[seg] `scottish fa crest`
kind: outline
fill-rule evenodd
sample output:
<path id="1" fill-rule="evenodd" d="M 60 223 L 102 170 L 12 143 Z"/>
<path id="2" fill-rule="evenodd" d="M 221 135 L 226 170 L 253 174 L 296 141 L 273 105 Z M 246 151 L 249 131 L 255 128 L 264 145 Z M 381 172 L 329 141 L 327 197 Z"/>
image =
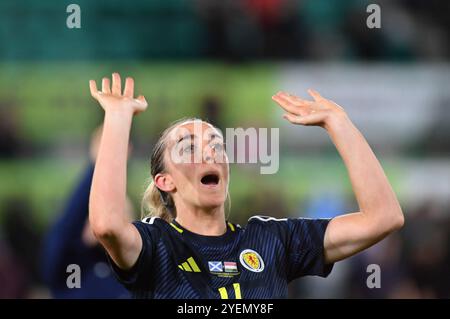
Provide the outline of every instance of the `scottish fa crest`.
<path id="1" fill-rule="evenodd" d="M 247 269 L 253 272 L 261 272 L 263 271 L 265 266 L 262 258 L 256 251 L 249 249 L 244 249 L 240 254 L 240 255 L 239 259 L 241 264 Z"/>

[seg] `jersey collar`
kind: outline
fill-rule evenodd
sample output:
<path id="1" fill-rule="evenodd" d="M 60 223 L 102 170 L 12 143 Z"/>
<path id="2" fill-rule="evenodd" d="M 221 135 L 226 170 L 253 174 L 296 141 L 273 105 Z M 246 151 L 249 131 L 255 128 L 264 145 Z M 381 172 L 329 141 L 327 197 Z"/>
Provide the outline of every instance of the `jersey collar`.
<path id="1" fill-rule="evenodd" d="M 227 228 L 226 232 L 222 235 L 217 236 L 213 236 L 201 235 L 190 231 L 185 228 L 181 225 L 174 219 L 172 219 L 171 226 L 177 230 L 182 236 L 185 236 L 195 241 L 208 246 L 214 245 L 218 245 L 218 244 L 222 245 L 234 239 L 237 232 L 237 227 L 228 221 L 226 222 Z"/>

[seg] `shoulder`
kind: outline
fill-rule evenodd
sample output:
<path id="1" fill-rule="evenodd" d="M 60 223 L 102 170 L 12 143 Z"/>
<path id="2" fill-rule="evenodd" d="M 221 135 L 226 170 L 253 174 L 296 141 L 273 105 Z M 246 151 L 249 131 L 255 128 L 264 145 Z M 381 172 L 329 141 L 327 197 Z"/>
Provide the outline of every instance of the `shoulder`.
<path id="1" fill-rule="evenodd" d="M 248 224 L 251 225 L 249 224 L 269 225 L 274 225 L 278 223 L 284 223 L 288 221 L 288 218 L 275 218 L 270 216 L 262 215 L 254 215 L 248 219 Z"/>
<path id="2" fill-rule="evenodd" d="M 267 226 L 286 225 L 300 223 L 306 224 L 313 223 L 327 223 L 332 219 L 328 218 L 320 218 L 296 217 L 276 218 L 264 215 L 254 215 L 248 219 L 248 225 L 253 224 L 263 225 Z"/>
<path id="3" fill-rule="evenodd" d="M 142 235 L 149 235 L 153 237 L 158 238 L 163 234 L 169 225 L 166 221 L 158 217 L 146 217 L 141 220 L 134 221 L 133 224 L 138 230 L 141 234 Z"/>
<path id="4" fill-rule="evenodd" d="M 283 232 L 287 229 L 289 220 L 288 218 L 277 218 L 265 215 L 254 215 L 248 219 L 246 227 L 246 231 L 259 231 L 276 233 Z"/>
<path id="5" fill-rule="evenodd" d="M 161 223 L 161 222 L 166 223 L 164 220 L 156 216 L 151 217 L 150 215 L 150 217 L 146 217 L 139 221 L 136 222 L 148 225 L 152 225 L 156 226 Z"/>
<path id="6" fill-rule="evenodd" d="M 276 218 L 264 215 L 256 215 L 249 218 L 247 228 L 263 228 L 269 231 L 286 232 L 296 232 L 301 231 L 303 232 L 314 231 L 316 228 L 325 229 L 330 219 L 317 219 L 302 217 Z"/>
<path id="7" fill-rule="evenodd" d="M 248 219 L 247 228 L 251 228 L 256 227 L 261 228 L 269 228 L 267 229 L 274 228 L 285 227 L 289 221 L 291 219 L 287 218 L 277 218 L 265 215 L 254 215 Z"/>

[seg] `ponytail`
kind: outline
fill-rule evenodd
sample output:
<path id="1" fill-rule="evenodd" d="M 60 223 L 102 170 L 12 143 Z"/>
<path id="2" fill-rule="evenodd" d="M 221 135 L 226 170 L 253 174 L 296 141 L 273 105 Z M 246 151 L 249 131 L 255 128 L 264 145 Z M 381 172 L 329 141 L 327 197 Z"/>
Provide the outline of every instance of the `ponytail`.
<path id="1" fill-rule="evenodd" d="M 148 186 L 143 195 L 143 198 L 141 204 L 141 218 L 148 217 L 158 217 L 170 223 L 176 216 L 175 206 L 172 199 L 170 195 L 162 191 L 157 188 L 153 181 L 151 181 Z"/>

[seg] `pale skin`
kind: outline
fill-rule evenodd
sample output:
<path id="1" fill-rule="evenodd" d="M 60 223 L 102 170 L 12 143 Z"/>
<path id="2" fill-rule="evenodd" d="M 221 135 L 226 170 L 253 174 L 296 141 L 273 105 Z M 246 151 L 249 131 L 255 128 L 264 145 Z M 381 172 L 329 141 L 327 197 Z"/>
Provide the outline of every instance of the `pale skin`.
<path id="1" fill-rule="evenodd" d="M 281 92 L 272 97 L 286 112 L 284 118 L 294 124 L 320 126 L 326 130 L 337 149 L 345 164 L 359 208 L 358 212 L 343 215 L 333 218 L 326 229 L 324 242 L 325 260 L 329 263 L 339 261 L 355 254 L 375 244 L 392 232 L 402 227 L 404 223 L 404 217 L 396 196 L 379 162 L 364 137 L 349 119 L 342 107 L 323 97 L 317 92 L 313 90 L 307 90 L 314 101 L 309 101 Z"/>
<path id="2" fill-rule="evenodd" d="M 371 246 L 392 232 L 402 227 L 404 220 L 403 214 L 397 199 L 381 166 L 364 137 L 352 123 L 342 108 L 330 100 L 324 98 L 315 91 L 308 90 L 313 100 L 306 100 L 281 92 L 272 97 L 286 112 L 285 119 L 294 124 L 319 126 L 325 129 L 334 143 L 346 166 L 359 208 L 358 212 L 342 215 L 332 219 L 327 228 L 324 239 L 325 259 L 327 263 L 339 261 Z M 141 251 L 142 243 L 139 233 L 126 217 L 126 170 L 128 143 L 133 116 L 147 109 L 147 102 L 143 96 L 134 97 L 134 82 L 132 78 L 127 78 L 122 92 L 120 74 L 114 73 L 112 77 L 112 85 L 107 77 L 102 79 L 102 90 L 98 91 L 95 81 L 90 81 L 91 94 L 99 103 L 105 111 L 104 126 L 91 189 L 89 218 L 93 232 L 119 267 L 129 269 L 134 265 Z M 176 163 L 172 161 L 168 151 L 184 136 L 175 131 L 176 140 L 170 141 L 165 156 L 165 171 L 156 175 L 153 179 L 158 188 L 172 195 L 177 211 L 177 221 L 187 229 L 195 233 L 212 236 L 221 235 L 226 232 L 225 211 L 224 206 L 228 191 L 229 171 L 226 154 L 219 154 L 226 159 L 220 163 L 205 161 L 198 163 Z M 189 131 L 193 136 L 178 142 L 196 146 L 201 139 L 201 152 L 215 159 L 217 147 L 222 141 L 220 133 L 210 136 L 195 136 L 192 121 L 180 124 L 183 132 Z M 200 175 L 213 170 L 221 179 L 216 187 L 206 187 L 198 182 Z M 201 123 L 205 129 L 211 128 L 208 123 Z"/>

